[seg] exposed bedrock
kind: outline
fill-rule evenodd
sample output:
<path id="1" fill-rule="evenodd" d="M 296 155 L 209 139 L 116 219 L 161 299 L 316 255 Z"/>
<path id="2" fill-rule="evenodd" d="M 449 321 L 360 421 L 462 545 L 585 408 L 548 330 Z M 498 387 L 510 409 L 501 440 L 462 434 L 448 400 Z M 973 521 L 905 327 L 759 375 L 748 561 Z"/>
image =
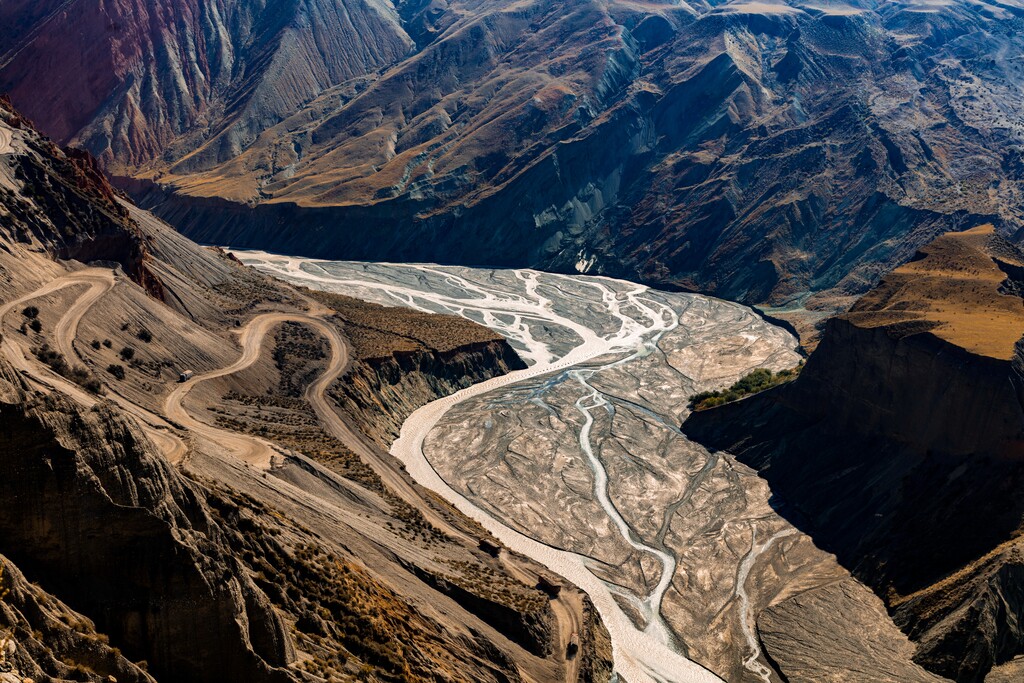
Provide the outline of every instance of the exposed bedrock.
<path id="1" fill-rule="evenodd" d="M 48 134 L 64 142 L 74 140 L 111 165 L 137 166 L 162 155 L 190 155 L 188 165 L 194 169 L 233 157 L 263 131 L 331 85 L 359 77 L 398 60 L 413 44 L 383 4 L 350 0 L 285 1 L 269 3 L 258 0 L 187 0 L 183 2 L 128 0 L 112 3 L 94 0 L 78 3 L 13 1 L 0 8 L 0 39 L 3 61 L 0 86 Z"/>
<path id="2" fill-rule="evenodd" d="M 294 656 L 289 635 L 264 594 L 252 583 L 225 546 L 198 490 L 160 458 L 139 430 L 101 403 L 91 410 L 80 409 L 60 395 L 26 395 L 18 375 L 4 362 L 0 368 L 3 407 L 0 428 L 7 449 L 5 475 L 0 481 L 0 531 L 4 553 L 47 590 L 56 593 L 73 608 L 91 616 L 98 629 L 135 661 L 145 660 L 159 679 L 236 682 L 289 680 L 274 668 L 287 665 Z"/>
<path id="3" fill-rule="evenodd" d="M 12 681 L 8 677 L 20 674 L 36 680 L 67 679 L 100 683 L 109 681 L 108 675 L 126 683 L 153 683 L 152 677 L 113 647 L 105 636 L 97 633 L 92 622 L 28 580 L 8 558 L 0 557 L 0 682 L 22 683 L 21 675 Z"/>
<path id="4" fill-rule="evenodd" d="M 1024 650 L 1024 596 L 1020 588 L 1024 562 L 1018 540 L 1024 514 L 1024 408 L 1024 344 L 1000 338 L 985 325 L 995 318 L 1002 333 L 1020 334 L 1021 299 L 995 291 L 1012 281 L 997 269 L 991 241 L 984 260 L 972 249 L 991 233 L 973 231 L 939 240 L 859 302 L 850 315 L 830 321 L 820 344 L 797 381 L 744 400 L 691 415 L 682 427 L 688 435 L 710 447 L 729 451 L 761 473 L 777 496 L 777 508 L 883 597 L 894 620 L 917 644 L 915 659 L 935 672 L 962 681 L 980 681 L 989 669 Z"/>
<path id="5" fill-rule="evenodd" d="M 410 352 L 398 351 L 386 357 L 368 358 L 357 360 L 344 377 L 332 390 L 332 396 L 345 411 L 356 419 L 361 430 L 386 448 L 396 438 L 405 419 L 420 406 L 474 384 L 526 366 L 506 341 L 497 339 L 489 342 L 476 342 L 445 351 L 429 349 Z"/>

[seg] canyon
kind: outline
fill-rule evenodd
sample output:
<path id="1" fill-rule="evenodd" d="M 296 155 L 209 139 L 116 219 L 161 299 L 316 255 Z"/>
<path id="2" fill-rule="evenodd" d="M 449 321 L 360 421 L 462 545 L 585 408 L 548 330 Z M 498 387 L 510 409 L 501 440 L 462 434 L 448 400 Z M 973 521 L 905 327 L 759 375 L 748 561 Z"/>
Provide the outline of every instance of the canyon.
<path id="1" fill-rule="evenodd" d="M 779 512 L 764 481 L 730 455 L 710 452 L 686 438 L 677 426 L 689 412 L 688 397 L 701 389 L 728 383 L 755 367 L 789 368 L 799 363 L 795 339 L 742 306 L 702 296 L 661 292 L 629 282 L 518 270 L 493 270 L 425 265 L 321 261 L 234 249 L 241 262 L 298 286 L 341 292 L 381 304 L 463 317 L 500 331 L 530 367 L 488 380 L 420 408 L 404 423 L 391 450 L 417 482 L 436 492 L 478 522 L 511 550 L 527 554 L 587 592 L 610 631 L 617 672 L 629 681 L 762 681 L 842 679 L 855 671 L 860 680 L 943 681 L 912 661 L 913 647 L 887 616 L 880 600 Z"/>
<path id="2" fill-rule="evenodd" d="M 804 681 L 1011 682 L 1024 672 L 1024 503 L 1024 228 L 1021 211 L 1023 0 L 690 0 L 517 0 L 10 0 L 0 3 L 0 444 L 0 683 L 222 682 L 777 683 Z"/>
<path id="3" fill-rule="evenodd" d="M 358 422 L 401 422 L 409 411 L 463 387 L 523 366 L 505 340 L 480 326 L 452 317 L 393 312 L 345 297 L 315 298 L 245 267 L 221 251 L 197 246 L 116 194 L 86 154 L 61 149 L 34 132 L 25 120 L 0 101 L 0 322 L 0 431 L 8 447 L 0 493 L 0 678 L 15 681 L 220 681 L 429 680 L 445 673 L 456 680 L 608 680 L 612 664 L 609 636 L 587 596 L 567 583 L 553 597 L 537 586 L 546 569 L 522 555 L 497 558 L 484 550 L 486 531 L 416 483 Z M 336 389 L 343 373 L 395 378 L 395 363 L 406 388 L 400 403 L 365 384 Z M 348 407 L 327 397 L 344 392 Z"/>

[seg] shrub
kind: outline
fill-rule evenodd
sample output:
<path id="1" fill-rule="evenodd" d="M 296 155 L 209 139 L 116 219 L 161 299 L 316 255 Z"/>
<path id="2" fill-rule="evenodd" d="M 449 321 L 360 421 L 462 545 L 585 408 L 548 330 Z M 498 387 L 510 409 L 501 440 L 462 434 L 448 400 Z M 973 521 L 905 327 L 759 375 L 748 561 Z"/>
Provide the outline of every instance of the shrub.
<path id="1" fill-rule="evenodd" d="M 94 350 L 98 350 L 102 347 L 101 346 L 100 342 L 97 340 L 92 340 L 90 344 L 90 345 Z"/>
<path id="2" fill-rule="evenodd" d="M 41 321 L 37 318 L 32 318 L 29 326 L 33 331 L 37 333 L 41 332 L 42 328 Z"/>
<path id="3" fill-rule="evenodd" d="M 122 365 L 118 364 L 112 364 L 108 366 L 107 371 L 117 379 L 124 381 L 126 374 L 125 369 Z"/>
<path id="4" fill-rule="evenodd" d="M 125 346 L 120 352 L 120 358 L 125 361 L 131 361 L 135 356 L 135 349 L 130 346 Z"/>
<path id="5" fill-rule="evenodd" d="M 137 338 L 145 343 L 149 343 L 152 341 L 153 337 L 152 333 L 146 328 L 141 328 L 137 333 Z"/>
<path id="6" fill-rule="evenodd" d="M 92 393 L 99 395 L 103 393 L 102 383 L 90 372 L 86 369 L 81 367 L 73 367 L 69 365 L 63 355 L 45 343 L 39 347 L 33 347 L 31 351 L 39 361 L 45 364 L 58 374 L 75 383 Z"/>
<path id="7" fill-rule="evenodd" d="M 103 346 L 108 349 L 112 347 L 112 343 L 110 339 L 105 339 L 102 343 Z"/>
<path id="8" fill-rule="evenodd" d="M 33 319 L 37 318 L 39 313 L 39 309 L 35 306 L 28 306 L 23 310 L 23 314 L 26 318 Z"/>
<path id="9" fill-rule="evenodd" d="M 692 410 L 697 411 L 704 410 L 732 402 L 792 380 L 798 376 L 803 366 L 803 360 L 797 367 L 774 373 L 770 369 L 759 368 L 747 374 L 727 389 L 723 391 L 707 391 L 696 394 L 690 398 L 690 406 Z"/>
<path id="10" fill-rule="evenodd" d="M 98 395 L 102 395 L 104 391 L 102 383 L 95 377 L 89 374 L 86 377 L 77 382 L 85 389 L 89 392 Z"/>
<path id="11" fill-rule="evenodd" d="M 68 372 L 69 368 L 64 356 L 44 343 L 41 347 L 34 347 L 31 349 L 33 354 L 40 361 L 62 376 Z"/>

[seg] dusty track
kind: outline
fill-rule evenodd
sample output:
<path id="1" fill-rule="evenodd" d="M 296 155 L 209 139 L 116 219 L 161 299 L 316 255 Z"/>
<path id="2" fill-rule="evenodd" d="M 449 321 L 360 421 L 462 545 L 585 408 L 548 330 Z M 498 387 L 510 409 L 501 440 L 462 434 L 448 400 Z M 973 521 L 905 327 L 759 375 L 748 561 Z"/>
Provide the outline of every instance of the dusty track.
<path id="1" fill-rule="evenodd" d="M 139 420 L 146 433 L 171 463 L 182 463 L 191 449 L 185 440 L 174 434 L 168 420 L 232 453 L 246 464 L 263 469 L 270 469 L 280 449 L 268 441 L 211 426 L 194 418 L 184 407 L 184 400 L 194 388 L 203 382 L 243 371 L 259 361 L 266 336 L 278 325 L 289 321 L 309 325 L 326 338 L 331 349 L 327 369 L 305 390 L 305 396 L 325 429 L 363 459 L 391 491 L 421 512 L 431 524 L 448 535 L 474 546 L 477 540 L 453 525 L 426 502 L 390 456 L 381 453 L 343 419 L 331 406 L 327 396 L 329 388 L 345 371 L 349 363 L 348 346 L 340 331 L 325 320 L 316 316 L 290 313 L 268 313 L 255 317 L 239 333 L 240 357 L 229 366 L 202 374 L 174 389 L 164 402 L 166 420 L 112 391 L 108 397 Z M 70 287 L 85 286 L 85 290 L 62 315 L 53 330 L 53 345 L 72 364 L 81 360 L 74 346 L 82 319 L 97 302 L 117 285 L 118 277 L 109 269 L 89 268 L 63 276 L 0 307 L 0 322 L 15 309 L 31 301 Z M 0 345 L 4 354 L 25 377 L 44 389 L 61 391 L 85 406 L 94 406 L 101 399 L 53 372 L 33 358 L 24 344 L 7 334 Z M 551 603 L 559 628 L 558 646 L 564 653 L 572 633 L 582 631 L 582 602 L 579 595 L 569 591 Z M 537 581 L 536 573 L 525 569 L 515 558 L 504 555 L 501 560 L 511 574 L 528 585 Z M 570 683 L 578 679 L 579 657 L 566 662 L 566 681 Z"/>
<path id="2" fill-rule="evenodd" d="M 88 289 L 61 317 L 54 329 L 54 346 L 73 365 L 79 358 L 74 348 L 74 342 L 81 320 L 94 304 L 116 285 L 118 279 L 110 269 L 86 269 L 56 279 L 41 288 L 23 296 L 0 307 L 0 322 L 14 309 L 33 300 L 72 286 L 87 285 Z M 40 365 L 32 359 L 21 344 L 5 339 L 3 345 L 3 352 L 16 368 L 33 381 L 49 389 L 58 387 L 84 405 L 91 406 L 97 402 L 98 398 Z M 106 396 L 141 421 L 143 428 L 168 460 L 178 462 L 183 459 L 188 450 L 186 443 L 171 432 L 171 426 L 161 417 L 145 409 L 116 393 Z M 38 373 L 40 368 L 47 377 L 45 381 Z"/>
<path id="3" fill-rule="evenodd" d="M 265 338 L 279 324 L 294 322 L 311 326 L 328 340 L 330 348 L 328 366 L 318 379 L 306 388 L 305 396 L 325 429 L 366 462 L 389 489 L 407 503 L 419 509 L 429 522 L 445 533 L 472 543 L 477 542 L 452 525 L 428 505 L 400 471 L 397 462 L 375 450 L 366 438 L 351 428 L 331 406 L 327 397 L 328 388 L 344 373 L 349 361 L 347 342 L 339 331 L 324 320 L 315 316 L 289 313 L 268 313 L 254 318 L 240 332 L 239 344 L 242 348 L 242 356 L 230 366 L 198 375 L 190 381 L 179 385 L 166 399 L 164 409 L 167 417 L 205 438 L 229 450 L 247 464 L 269 470 L 279 449 L 268 441 L 211 426 L 194 418 L 184 406 L 184 400 L 195 387 L 203 382 L 244 371 L 259 360 Z"/>
<path id="4" fill-rule="evenodd" d="M 243 354 L 230 366 L 203 374 L 175 388 L 165 401 L 165 413 L 168 419 L 225 448 L 250 465 L 269 469 L 278 448 L 265 440 L 217 428 L 195 419 L 183 406 L 184 399 L 199 383 L 240 372 L 250 367 L 259 359 L 264 339 L 275 326 L 287 322 L 296 322 L 312 326 L 328 340 L 331 350 L 328 366 L 324 373 L 306 389 L 305 396 L 327 430 L 367 462 L 388 487 L 408 503 L 420 509 L 430 522 L 450 535 L 473 541 L 423 502 L 422 498 L 402 475 L 396 464 L 380 454 L 332 409 L 327 398 L 328 388 L 344 373 L 349 361 L 346 341 L 335 327 L 315 316 L 286 313 L 268 313 L 255 318 L 241 330 L 239 341 Z M 117 284 L 117 278 L 110 269 L 89 268 L 63 276 L 0 307 L 0 321 L 13 310 L 31 301 L 71 287 L 85 285 L 87 289 L 60 318 L 53 332 L 55 348 L 72 364 L 80 360 L 74 344 L 81 321 L 87 312 Z M 16 368 L 38 384 L 49 389 L 58 387 L 84 405 L 93 406 L 98 398 L 40 365 L 30 354 L 25 346 L 12 339 L 5 339 L 2 349 Z M 164 418 L 141 407 L 115 392 L 107 396 L 142 421 L 147 432 L 171 463 L 181 463 L 188 450 L 186 442 L 169 432 L 171 427 Z"/>
<path id="5" fill-rule="evenodd" d="M 53 373 L 30 357 L 28 349 L 11 335 L 4 335 L 1 350 L 15 368 L 30 380 L 49 389 L 57 386 L 80 402 L 90 406 L 96 403 L 96 398 L 86 392 L 76 385 Z M 93 272 L 87 273 L 75 273 L 55 280 L 32 292 L 0 306 L 0 322 L 15 309 L 35 299 L 43 297 L 68 287 L 83 284 L 90 284 L 98 275 Z M 111 273 L 109 279 L 114 280 Z"/>
<path id="6" fill-rule="evenodd" d="M 202 382 L 240 372 L 254 364 L 259 358 L 263 338 L 272 327 L 292 318 L 284 314 L 265 314 L 254 319 L 242 330 L 239 342 L 242 348 L 242 356 L 230 366 L 198 375 L 191 381 L 178 385 L 165 400 L 164 410 L 167 417 L 206 439 L 227 449 L 244 462 L 262 469 L 270 469 L 278 449 L 269 442 L 260 438 L 241 435 L 231 431 L 211 426 L 196 419 L 184 408 L 183 401 L 192 390 Z"/>

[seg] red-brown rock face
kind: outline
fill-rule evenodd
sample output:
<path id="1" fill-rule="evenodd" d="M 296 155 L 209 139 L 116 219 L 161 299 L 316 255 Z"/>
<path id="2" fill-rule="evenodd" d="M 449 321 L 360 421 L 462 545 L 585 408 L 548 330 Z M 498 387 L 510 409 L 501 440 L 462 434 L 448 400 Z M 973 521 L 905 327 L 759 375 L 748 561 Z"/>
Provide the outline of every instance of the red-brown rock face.
<path id="1" fill-rule="evenodd" d="M 394 61 L 409 49 L 411 42 L 386 13 L 359 1 L 330 0 L 266 2 L 259 0 L 157 0 L 90 0 L 70 3 L 45 0 L 41 2 L 11 2 L 0 7 L 2 66 L 0 91 L 9 91 L 16 104 L 44 131 L 63 142 L 74 140 L 87 146 L 113 168 L 138 167 L 179 143 L 191 150 L 215 137 L 214 148 L 230 152 L 331 84 L 354 78 Z M 360 34 L 373 35 L 372 41 L 358 39 Z"/>

